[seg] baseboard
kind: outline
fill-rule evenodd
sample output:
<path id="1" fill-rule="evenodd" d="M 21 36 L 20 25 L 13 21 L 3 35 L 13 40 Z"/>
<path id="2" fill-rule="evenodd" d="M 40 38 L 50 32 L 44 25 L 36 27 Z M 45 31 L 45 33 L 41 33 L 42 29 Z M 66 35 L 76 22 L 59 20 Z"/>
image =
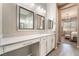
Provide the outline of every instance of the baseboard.
<path id="1" fill-rule="evenodd" d="M 26 56 L 32 56 L 32 53 L 31 53 Z"/>
<path id="2" fill-rule="evenodd" d="M 45 55 L 48 56 L 51 52 L 55 50 L 55 48 L 53 48 L 50 52 Z"/>
<path id="3" fill-rule="evenodd" d="M 55 49 L 59 48 L 57 47 L 53 48 Z"/>

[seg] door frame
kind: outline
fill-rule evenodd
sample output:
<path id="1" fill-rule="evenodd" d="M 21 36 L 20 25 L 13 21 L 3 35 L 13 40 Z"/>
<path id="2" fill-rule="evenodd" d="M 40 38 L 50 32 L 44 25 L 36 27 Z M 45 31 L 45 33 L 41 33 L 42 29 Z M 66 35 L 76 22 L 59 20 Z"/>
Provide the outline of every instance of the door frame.
<path id="1" fill-rule="evenodd" d="M 57 21 L 58 24 L 56 24 L 57 30 L 56 31 L 57 33 L 56 34 L 58 34 L 58 35 L 56 35 L 58 38 L 57 40 L 59 41 L 57 43 L 60 43 L 61 42 L 61 10 L 64 10 L 64 9 L 71 8 L 71 7 L 77 6 L 78 7 L 78 16 L 77 17 L 78 19 L 77 20 L 78 23 L 77 23 L 77 32 L 78 32 L 78 36 L 79 36 L 79 30 L 78 29 L 79 29 L 79 4 L 76 3 L 76 4 L 72 4 L 70 5 L 68 4 L 69 6 L 68 7 L 65 7 L 65 6 L 67 6 L 67 5 L 65 5 L 62 8 L 59 8 L 57 7 L 58 10 L 58 17 L 57 18 L 58 18 Z M 79 45 L 78 42 L 79 40 L 78 40 L 79 38 L 77 38 L 77 46 L 79 48 L 78 44 Z M 65 7 L 65 8 L 64 7 Z"/>

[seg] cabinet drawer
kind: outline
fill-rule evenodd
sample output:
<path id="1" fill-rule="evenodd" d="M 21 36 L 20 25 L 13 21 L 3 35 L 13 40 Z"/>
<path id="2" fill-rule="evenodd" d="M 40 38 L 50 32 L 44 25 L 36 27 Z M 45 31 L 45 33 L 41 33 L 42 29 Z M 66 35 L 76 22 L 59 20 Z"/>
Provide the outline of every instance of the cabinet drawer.
<path id="1" fill-rule="evenodd" d="M 38 39 L 31 40 L 32 43 L 40 42 L 40 38 L 36 38 Z"/>
<path id="2" fill-rule="evenodd" d="M 3 54 L 3 47 L 0 47 L 0 55 Z"/>
<path id="3" fill-rule="evenodd" d="M 4 53 L 14 50 L 21 48 L 25 46 L 26 46 L 30 45 L 39 41 L 39 39 L 34 39 L 27 41 L 18 43 L 5 46 L 4 47 Z"/>

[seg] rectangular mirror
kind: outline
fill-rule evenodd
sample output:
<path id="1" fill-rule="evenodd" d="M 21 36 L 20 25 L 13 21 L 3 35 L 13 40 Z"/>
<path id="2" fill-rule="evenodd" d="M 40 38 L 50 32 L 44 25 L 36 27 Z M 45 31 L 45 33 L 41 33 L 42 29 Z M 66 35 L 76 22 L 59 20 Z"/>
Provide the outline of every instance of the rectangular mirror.
<path id="1" fill-rule="evenodd" d="M 37 14 L 37 28 L 38 30 L 42 30 L 45 29 L 45 17 Z"/>
<path id="2" fill-rule="evenodd" d="M 48 29 L 53 29 L 53 21 L 52 20 L 48 20 Z"/>
<path id="3" fill-rule="evenodd" d="M 31 11 L 19 6 L 19 29 L 22 30 L 27 30 L 34 29 L 34 12 Z"/>

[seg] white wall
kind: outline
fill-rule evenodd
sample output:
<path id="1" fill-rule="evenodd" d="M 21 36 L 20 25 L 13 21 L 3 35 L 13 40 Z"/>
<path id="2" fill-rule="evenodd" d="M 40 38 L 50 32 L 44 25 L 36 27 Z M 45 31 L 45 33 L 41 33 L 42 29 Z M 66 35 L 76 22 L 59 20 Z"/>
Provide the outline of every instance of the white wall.
<path id="1" fill-rule="evenodd" d="M 2 4 L 0 2 L 0 39 L 2 36 Z"/>
<path id="2" fill-rule="evenodd" d="M 77 6 L 73 6 L 75 7 L 68 8 L 61 11 L 61 18 L 63 19 L 69 17 L 67 16 L 72 17 L 76 17 L 78 12 L 77 11 L 78 7 L 77 9 Z"/>
<path id="3" fill-rule="evenodd" d="M 50 19 L 54 21 L 55 22 L 56 22 L 56 3 L 48 3 L 47 6 L 47 19 Z M 53 31 L 54 31 L 56 26 L 55 27 L 55 23 L 54 25 Z"/>

